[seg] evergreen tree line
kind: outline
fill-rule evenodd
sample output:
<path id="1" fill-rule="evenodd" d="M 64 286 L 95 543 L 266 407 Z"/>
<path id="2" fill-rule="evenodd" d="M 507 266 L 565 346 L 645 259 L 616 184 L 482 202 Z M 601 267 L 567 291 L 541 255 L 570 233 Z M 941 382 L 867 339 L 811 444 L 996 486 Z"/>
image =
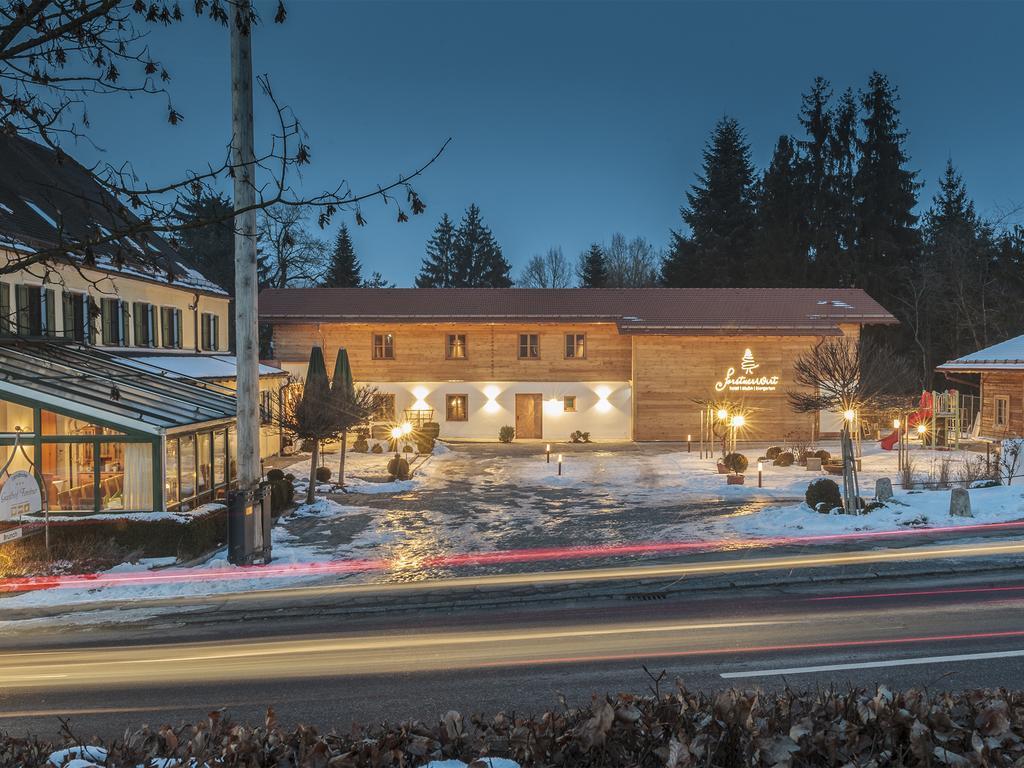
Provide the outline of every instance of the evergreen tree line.
<path id="1" fill-rule="evenodd" d="M 922 385 L 932 382 L 934 367 L 946 360 L 1023 332 L 1024 321 L 1017 307 L 1024 283 L 1024 230 L 980 217 L 952 160 L 948 160 L 935 195 L 920 221 L 915 212 L 922 183 L 906 152 L 907 131 L 901 126 L 897 90 L 882 73 L 874 72 L 860 93 L 848 89 L 835 99 L 829 82 L 819 76 L 803 97 L 798 116 L 801 134 L 780 136 L 767 168 L 758 174 L 750 159 L 750 145 L 737 121 L 727 116 L 717 123 L 704 149 L 703 166 L 680 211 L 684 228 L 671 234 L 672 241 L 661 270 L 662 284 L 669 286 L 761 286 L 860 287 L 900 318 L 901 328 L 889 332 L 891 342 L 914 359 Z"/>
<path id="2" fill-rule="evenodd" d="M 346 223 L 342 223 L 332 245 L 316 235 L 308 222 L 309 213 L 300 207 L 274 206 L 259 213 L 257 228 L 258 279 L 260 288 L 311 287 L 394 287 L 377 270 L 365 278 Z M 178 235 L 178 244 L 182 251 L 192 259 L 206 276 L 229 293 L 234 292 L 234 232 L 231 219 L 184 230 Z M 232 210 L 231 201 L 223 195 L 204 194 L 189 201 L 179 215 L 183 222 L 222 218 Z"/>

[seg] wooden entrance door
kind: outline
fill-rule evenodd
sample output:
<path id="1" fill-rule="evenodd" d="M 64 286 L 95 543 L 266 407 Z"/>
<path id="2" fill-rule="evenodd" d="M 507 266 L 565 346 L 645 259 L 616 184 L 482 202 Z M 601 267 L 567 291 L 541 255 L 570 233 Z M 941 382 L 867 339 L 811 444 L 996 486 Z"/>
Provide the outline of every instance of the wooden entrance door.
<path id="1" fill-rule="evenodd" d="M 516 437 L 524 439 L 539 439 L 543 437 L 543 418 L 543 400 L 541 394 L 515 394 L 515 421 Z"/>

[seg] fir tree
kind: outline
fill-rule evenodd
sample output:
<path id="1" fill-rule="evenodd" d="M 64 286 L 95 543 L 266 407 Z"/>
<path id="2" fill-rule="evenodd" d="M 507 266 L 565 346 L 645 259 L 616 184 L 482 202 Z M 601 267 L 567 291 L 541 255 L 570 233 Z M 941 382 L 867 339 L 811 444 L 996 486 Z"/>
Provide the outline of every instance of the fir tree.
<path id="1" fill-rule="evenodd" d="M 850 271 L 850 255 L 856 239 L 856 205 L 854 187 L 854 179 L 857 167 L 857 125 L 859 114 L 859 107 L 852 89 L 848 88 L 842 95 L 834 113 L 830 143 L 832 174 L 833 225 L 835 229 L 836 251 L 832 254 L 822 254 L 816 265 L 817 282 L 822 285 L 849 286 L 852 282 Z"/>
<path id="2" fill-rule="evenodd" d="M 577 277 L 581 287 L 598 288 L 606 287 L 608 282 L 608 272 L 606 256 L 601 245 L 593 242 L 588 250 L 580 254 L 579 262 L 577 268 Z"/>
<path id="3" fill-rule="evenodd" d="M 322 287 L 343 288 L 358 287 L 362 285 L 361 270 L 361 265 L 356 256 L 350 235 L 346 225 L 342 223 L 335 240 L 335 244 Z"/>
<path id="4" fill-rule="evenodd" d="M 913 267 L 921 249 L 916 225 L 917 217 L 913 212 L 921 184 L 916 181 L 916 172 L 906 169 L 909 159 L 903 147 L 908 134 L 901 129 L 897 106 L 898 96 L 897 90 L 882 73 L 874 72 L 869 79 L 867 90 L 861 94 L 862 117 L 862 136 L 856 140 L 860 161 L 853 180 L 856 221 L 856 243 L 853 252 L 852 275 L 855 284 L 883 301 L 892 295 L 895 287 Z"/>
<path id="5" fill-rule="evenodd" d="M 807 258 L 815 263 L 818 274 L 829 273 L 837 261 L 838 243 L 836 223 L 837 211 L 835 176 L 835 164 L 833 154 L 833 125 L 835 117 L 830 107 L 832 93 L 829 82 L 821 77 L 816 77 L 809 93 L 804 94 L 798 119 L 805 132 L 805 138 L 798 141 L 800 174 L 799 191 L 803 198 L 802 204 L 807 224 Z"/>
<path id="6" fill-rule="evenodd" d="M 416 279 L 416 287 L 453 287 L 454 283 L 455 231 L 454 225 L 446 212 L 442 217 L 426 247 L 426 256 L 423 260 L 419 274 Z"/>
<path id="7" fill-rule="evenodd" d="M 808 259 L 808 229 L 805 179 L 802 173 L 793 142 L 788 136 L 780 136 L 770 164 L 759 185 L 758 212 L 757 254 L 753 269 L 760 277 L 759 283 L 763 285 L 800 286 L 807 284 Z"/>
<path id="8" fill-rule="evenodd" d="M 472 203 L 467 210 L 455 234 L 454 256 L 452 273 L 453 277 L 452 283 L 456 287 L 509 287 L 513 284 L 510 275 L 511 269 L 490 229 L 483 223 L 479 207 Z"/>
<path id="9" fill-rule="evenodd" d="M 756 224 L 754 201 L 754 169 L 750 157 L 750 148 L 737 120 L 725 116 L 716 125 L 703 153 L 703 171 L 687 195 L 687 205 L 681 209 L 681 216 L 690 229 L 690 237 L 673 232 L 673 244 L 662 271 L 666 284 L 694 286 L 742 286 L 750 281 L 749 261 L 752 254 Z"/>
<path id="10" fill-rule="evenodd" d="M 178 235 L 179 247 L 197 266 L 204 275 L 230 294 L 234 294 L 234 248 L 233 207 L 229 199 L 219 194 L 203 194 L 186 201 L 179 217 L 182 222 L 222 219 L 216 223 L 210 223 L 195 228 L 182 230 Z"/>

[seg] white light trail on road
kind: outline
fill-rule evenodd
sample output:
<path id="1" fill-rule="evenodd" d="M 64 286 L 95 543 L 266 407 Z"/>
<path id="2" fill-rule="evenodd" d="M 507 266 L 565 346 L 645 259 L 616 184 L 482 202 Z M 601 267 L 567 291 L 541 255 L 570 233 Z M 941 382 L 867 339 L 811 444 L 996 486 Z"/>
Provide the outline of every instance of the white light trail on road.
<path id="1" fill-rule="evenodd" d="M 731 679 L 839 671 L 896 667 L 944 663 L 951 663 L 982 660 L 1024 657 L 1024 650 L 1005 651 L 899 659 L 883 660 L 785 668 L 766 670 L 755 670 L 720 673 L 722 678 Z"/>

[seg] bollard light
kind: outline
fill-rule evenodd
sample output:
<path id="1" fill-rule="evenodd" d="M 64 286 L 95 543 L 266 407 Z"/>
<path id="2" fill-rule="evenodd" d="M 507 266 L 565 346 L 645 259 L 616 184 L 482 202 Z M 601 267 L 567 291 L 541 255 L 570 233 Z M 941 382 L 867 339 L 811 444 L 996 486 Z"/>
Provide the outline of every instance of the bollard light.
<path id="1" fill-rule="evenodd" d="M 900 428 L 901 424 L 900 419 L 897 418 L 893 420 L 893 428 L 897 430 Z"/>
<path id="2" fill-rule="evenodd" d="M 551 454 L 551 445 L 547 443 L 546 448 L 546 463 L 550 464 Z"/>
<path id="3" fill-rule="evenodd" d="M 763 462 L 758 460 L 757 464 L 758 478 L 758 487 L 760 488 L 762 487 L 763 469 Z"/>
<path id="4" fill-rule="evenodd" d="M 558 475 L 561 476 L 562 474 L 563 455 L 559 453 L 557 457 L 558 471 Z"/>
<path id="5" fill-rule="evenodd" d="M 691 453 L 692 449 L 691 445 L 692 435 L 688 433 L 687 438 L 687 453 Z"/>

